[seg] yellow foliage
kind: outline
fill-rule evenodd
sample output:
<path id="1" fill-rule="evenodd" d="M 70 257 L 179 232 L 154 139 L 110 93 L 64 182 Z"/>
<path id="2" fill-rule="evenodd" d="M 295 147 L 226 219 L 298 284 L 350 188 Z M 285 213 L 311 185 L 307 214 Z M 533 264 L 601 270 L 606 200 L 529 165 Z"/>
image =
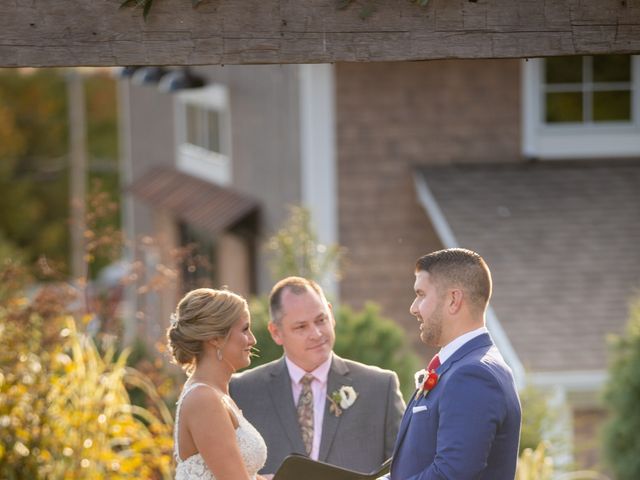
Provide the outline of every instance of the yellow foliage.
<path id="1" fill-rule="evenodd" d="M 58 337 L 55 343 L 43 347 L 42 320 L 33 314 L 22 319 L 24 325 L 10 319 L 7 311 L 0 308 L 0 343 L 3 347 L 0 355 L 0 478 L 30 478 L 82 480 L 87 479 L 171 479 L 172 418 L 153 386 L 142 374 L 126 367 L 126 352 L 117 356 L 112 349 L 101 355 L 92 339 L 78 332 L 72 318 L 59 319 Z M 135 386 L 143 389 L 157 405 L 158 416 L 131 403 L 125 386 L 130 378 Z"/>
<path id="2" fill-rule="evenodd" d="M 514 480 L 611 480 L 606 476 L 595 471 L 587 470 L 561 473 L 555 472 L 552 458 L 546 455 L 546 444 L 542 441 L 535 449 L 527 448 L 522 452 L 518 461 L 516 475 Z"/>
<path id="3" fill-rule="evenodd" d="M 519 458 L 517 468 L 515 480 L 551 480 L 553 473 L 553 462 L 551 458 L 545 455 L 545 447 L 544 443 L 540 443 L 535 450 L 528 448 L 523 451 Z"/>

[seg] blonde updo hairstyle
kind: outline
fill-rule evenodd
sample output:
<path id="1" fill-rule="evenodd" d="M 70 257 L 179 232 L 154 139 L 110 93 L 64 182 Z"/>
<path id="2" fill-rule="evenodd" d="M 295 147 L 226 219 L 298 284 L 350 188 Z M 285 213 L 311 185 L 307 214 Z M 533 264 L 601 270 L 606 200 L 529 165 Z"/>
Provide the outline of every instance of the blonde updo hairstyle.
<path id="1" fill-rule="evenodd" d="M 192 371 L 203 352 L 203 343 L 214 338 L 222 338 L 226 340 L 232 326 L 244 315 L 248 313 L 248 305 L 244 298 L 230 291 L 201 288 L 189 292 L 180 300 L 175 313 L 172 317 L 172 323 L 167 332 L 168 343 L 174 362 L 188 372 Z"/>

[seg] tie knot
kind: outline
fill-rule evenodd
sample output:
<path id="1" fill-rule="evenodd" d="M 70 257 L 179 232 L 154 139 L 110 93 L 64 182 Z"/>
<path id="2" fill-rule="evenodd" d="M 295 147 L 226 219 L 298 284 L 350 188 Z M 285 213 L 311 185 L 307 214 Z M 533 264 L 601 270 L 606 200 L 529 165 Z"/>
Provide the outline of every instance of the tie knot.
<path id="1" fill-rule="evenodd" d="M 435 370 L 436 369 L 441 365 L 440 360 L 438 354 L 436 354 L 431 360 L 428 365 L 427 367 L 427 371 Z"/>
<path id="2" fill-rule="evenodd" d="M 314 377 L 312 374 L 308 373 L 304 375 L 300 381 L 301 385 L 306 386 L 310 385 L 314 379 Z"/>

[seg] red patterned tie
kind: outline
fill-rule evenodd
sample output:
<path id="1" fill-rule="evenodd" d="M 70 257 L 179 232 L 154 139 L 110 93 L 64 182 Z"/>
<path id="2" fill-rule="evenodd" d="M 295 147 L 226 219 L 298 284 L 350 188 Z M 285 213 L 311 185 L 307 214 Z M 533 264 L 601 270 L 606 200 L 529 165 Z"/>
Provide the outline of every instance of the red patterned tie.
<path id="1" fill-rule="evenodd" d="M 438 354 L 436 354 L 431 360 L 428 365 L 427 370 L 429 372 L 436 369 L 441 365 L 440 360 Z"/>

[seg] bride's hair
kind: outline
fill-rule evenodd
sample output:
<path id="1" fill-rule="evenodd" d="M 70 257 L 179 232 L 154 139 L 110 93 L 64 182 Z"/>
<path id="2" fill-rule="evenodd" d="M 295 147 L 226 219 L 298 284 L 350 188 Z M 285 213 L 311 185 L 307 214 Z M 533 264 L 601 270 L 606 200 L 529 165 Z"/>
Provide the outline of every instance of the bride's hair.
<path id="1" fill-rule="evenodd" d="M 236 321 L 249 311 L 246 300 L 238 294 L 225 290 L 218 290 L 206 288 L 201 288 L 188 292 L 178 303 L 176 311 L 171 317 L 171 324 L 167 331 L 168 345 L 175 363 L 188 371 L 193 370 L 203 351 L 203 342 L 215 338 L 225 338 Z"/>

